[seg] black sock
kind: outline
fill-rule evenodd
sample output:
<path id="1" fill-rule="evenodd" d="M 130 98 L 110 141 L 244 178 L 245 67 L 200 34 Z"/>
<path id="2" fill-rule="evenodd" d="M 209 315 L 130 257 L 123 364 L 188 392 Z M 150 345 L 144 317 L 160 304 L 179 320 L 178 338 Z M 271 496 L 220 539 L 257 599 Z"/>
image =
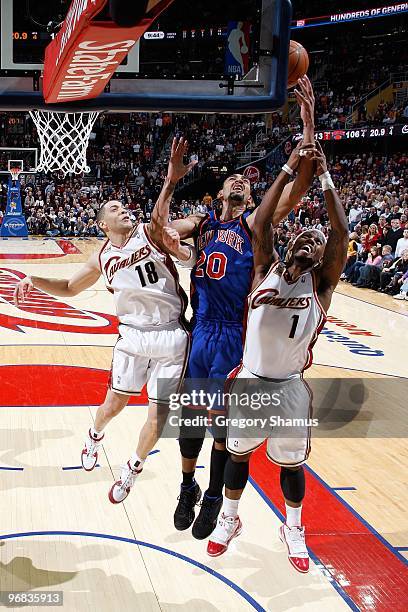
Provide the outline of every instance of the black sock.
<path id="1" fill-rule="evenodd" d="M 211 455 L 210 480 L 208 488 L 205 496 L 219 498 L 222 494 L 224 483 L 224 470 L 229 454 L 227 450 L 217 450 L 214 443 L 213 445 Z"/>
<path id="2" fill-rule="evenodd" d="M 184 472 L 183 470 L 182 475 L 183 473 L 183 479 L 182 486 L 188 488 L 194 485 L 195 483 L 194 476 L 195 472 Z"/>

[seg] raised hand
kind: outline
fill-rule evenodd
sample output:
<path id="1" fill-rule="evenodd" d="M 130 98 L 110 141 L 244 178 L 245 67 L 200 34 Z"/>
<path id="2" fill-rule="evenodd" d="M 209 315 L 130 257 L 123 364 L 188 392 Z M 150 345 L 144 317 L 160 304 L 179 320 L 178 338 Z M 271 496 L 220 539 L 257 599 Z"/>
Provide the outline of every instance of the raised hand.
<path id="1" fill-rule="evenodd" d="M 314 125 L 314 114 L 315 100 L 312 86 L 309 79 L 306 75 L 298 79 L 298 83 L 299 89 L 296 88 L 294 91 L 296 98 L 301 110 L 301 118 L 304 125 Z"/>
<path id="2" fill-rule="evenodd" d="M 324 173 L 328 171 L 327 162 L 326 157 L 321 146 L 319 142 L 315 142 L 315 148 L 314 152 L 311 157 L 316 161 L 317 166 L 316 171 L 316 175 L 319 176 Z"/>
<path id="3" fill-rule="evenodd" d="M 176 183 L 188 173 L 196 165 L 197 161 L 195 160 L 186 165 L 184 164 L 183 157 L 187 154 L 188 148 L 188 143 L 182 136 L 179 140 L 175 137 L 172 143 L 170 160 L 169 163 L 167 176 L 172 183 Z"/>
<path id="4" fill-rule="evenodd" d="M 314 144 L 303 144 L 303 141 L 301 140 L 294 149 L 293 149 L 287 162 L 287 164 L 292 170 L 296 170 L 300 162 L 301 157 L 308 157 L 313 159 L 313 156 L 317 150 Z"/>

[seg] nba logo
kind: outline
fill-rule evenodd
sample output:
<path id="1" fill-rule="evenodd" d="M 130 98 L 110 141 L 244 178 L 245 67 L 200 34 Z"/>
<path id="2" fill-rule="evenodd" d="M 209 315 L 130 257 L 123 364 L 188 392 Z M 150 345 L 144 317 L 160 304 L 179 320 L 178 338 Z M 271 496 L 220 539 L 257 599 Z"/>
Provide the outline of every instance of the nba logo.
<path id="1" fill-rule="evenodd" d="M 226 51 L 225 58 L 225 73 L 228 75 L 234 75 L 243 76 L 248 71 L 249 61 L 250 24 L 249 22 L 233 21 L 228 24 Z"/>

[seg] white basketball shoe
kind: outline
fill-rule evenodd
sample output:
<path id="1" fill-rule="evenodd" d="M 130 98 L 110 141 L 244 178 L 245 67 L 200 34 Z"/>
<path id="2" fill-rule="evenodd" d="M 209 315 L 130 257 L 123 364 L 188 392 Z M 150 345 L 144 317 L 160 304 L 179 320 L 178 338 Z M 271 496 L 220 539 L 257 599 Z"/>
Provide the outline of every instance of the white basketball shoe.
<path id="1" fill-rule="evenodd" d="M 208 542 L 207 549 L 207 555 L 214 557 L 222 555 L 227 549 L 232 539 L 240 535 L 242 528 L 242 524 L 240 518 L 238 517 L 227 516 L 222 513 L 218 520 L 217 524 Z"/>
<path id="2" fill-rule="evenodd" d="M 97 463 L 98 457 L 98 451 L 102 443 L 103 437 L 104 439 L 104 434 L 98 439 L 93 438 L 91 435 L 91 430 L 89 430 L 87 439 L 84 447 L 81 454 L 81 459 L 82 467 L 87 471 L 92 471 L 95 467 Z"/>
<path id="3" fill-rule="evenodd" d="M 309 556 L 305 542 L 305 527 L 297 527 L 297 526 L 290 528 L 284 523 L 279 529 L 279 536 L 282 542 L 286 545 L 288 553 L 288 558 L 290 562 L 296 570 L 302 573 L 307 573 L 309 570 Z"/>
<path id="4" fill-rule="evenodd" d="M 142 469 L 138 470 L 131 468 L 129 460 L 126 465 L 122 469 L 121 476 L 120 480 L 116 481 L 111 488 L 109 492 L 109 499 L 113 504 L 117 504 L 123 502 L 128 495 L 137 477 L 142 471 Z"/>

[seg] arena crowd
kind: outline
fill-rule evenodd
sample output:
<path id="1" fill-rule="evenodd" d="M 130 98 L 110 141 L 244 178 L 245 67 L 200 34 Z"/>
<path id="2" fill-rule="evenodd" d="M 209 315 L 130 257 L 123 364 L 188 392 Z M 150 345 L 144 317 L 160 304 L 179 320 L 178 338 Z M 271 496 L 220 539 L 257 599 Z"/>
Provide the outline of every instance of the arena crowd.
<path id="1" fill-rule="evenodd" d="M 260 158 L 288 135 L 290 129 L 282 124 L 280 113 L 274 113 L 268 131 L 261 117 L 218 115 L 207 116 L 134 113 L 128 115 L 112 115 L 108 120 L 101 118 L 95 128 L 95 135 L 88 148 L 88 162 L 91 167 L 91 178 L 75 177 L 62 178 L 41 176 L 30 182 L 30 175 L 22 186 L 22 202 L 30 234 L 51 237 L 80 238 L 103 237 L 95 221 L 100 204 L 108 199 L 119 199 L 131 210 L 134 220 L 148 222 L 167 170 L 169 143 L 173 134 L 185 134 L 190 144 L 189 154 L 199 160 L 198 167 L 215 160 L 236 168 L 238 154 L 261 130 L 266 134 L 259 153 Z M 360 287 L 368 287 L 398 296 L 408 276 L 408 192 L 406 155 L 400 154 L 388 156 L 367 153 L 333 157 L 331 171 L 349 218 L 350 234 L 349 255 L 343 279 Z M 308 194 L 276 231 L 276 247 L 280 256 L 284 258 L 290 238 L 306 228 L 315 227 L 328 233 L 328 221 L 319 184 L 315 182 Z M 174 198 L 171 209 L 171 220 L 197 212 L 204 213 L 217 206 L 216 193 L 204 192 L 199 199 Z M 273 181 L 273 176 L 267 173 L 252 187 L 254 206 L 258 205 Z M 37 135 L 33 129 L 22 135 L 16 135 L 8 146 L 33 146 Z M 7 189 L 3 184 L 0 199 L 0 220 L 5 210 Z"/>

